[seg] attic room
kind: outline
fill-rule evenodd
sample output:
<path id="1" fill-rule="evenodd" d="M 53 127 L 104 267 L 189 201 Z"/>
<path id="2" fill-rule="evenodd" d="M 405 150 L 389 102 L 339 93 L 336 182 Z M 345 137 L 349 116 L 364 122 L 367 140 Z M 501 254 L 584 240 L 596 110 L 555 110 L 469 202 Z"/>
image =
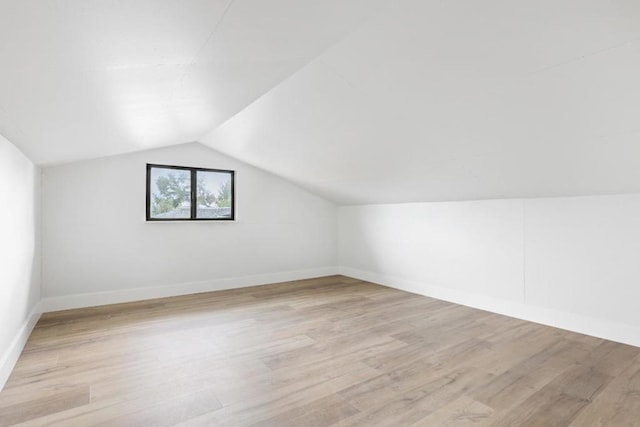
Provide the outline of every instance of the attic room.
<path id="1" fill-rule="evenodd" d="M 0 9 L 0 426 L 620 426 L 640 426 L 640 53 L 640 3 L 632 0 L 565 0 L 525 2 L 490 0 L 1 0 Z"/>

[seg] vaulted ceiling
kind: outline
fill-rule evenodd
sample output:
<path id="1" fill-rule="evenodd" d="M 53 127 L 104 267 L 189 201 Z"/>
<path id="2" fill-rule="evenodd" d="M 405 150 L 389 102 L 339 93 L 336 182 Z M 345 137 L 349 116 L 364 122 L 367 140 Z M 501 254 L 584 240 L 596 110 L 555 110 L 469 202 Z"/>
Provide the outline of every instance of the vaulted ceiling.
<path id="1" fill-rule="evenodd" d="M 376 9 L 377 0 L 0 0 L 0 133 L 22 148 L 35 162 L 46 165 L 194 141 L 237 113 L 337 42 Z"/>
<path id="2" fill-rule="evenodd" d="M 0 132 L 22 148 L 36 163 L 45 164 L 95 157 L 197 140 L 210 147 L 277 174 L 340 203 L 374 203 L 640 192 L 640 3 L 636 0 L 542 0 L 531 2 L 504 0 L 244 0 L 0 1 Z"/>

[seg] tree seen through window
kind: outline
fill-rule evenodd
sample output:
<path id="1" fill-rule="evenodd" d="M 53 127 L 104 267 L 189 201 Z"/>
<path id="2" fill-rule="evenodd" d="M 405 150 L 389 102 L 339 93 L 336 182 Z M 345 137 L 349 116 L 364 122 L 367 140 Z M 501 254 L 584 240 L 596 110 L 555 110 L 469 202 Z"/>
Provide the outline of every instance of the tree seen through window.
<path id="1" fill-rule="evenodd" d="M 148 165 L 147 182 L 147 199 L 148 220 L 193 219 L 233 219 L 233 171 L 153 165 Z M 196 206 L 192 208 L 192 198 L 196 199 Z M 195 182 L 195 191 L 192 190 L 192 182 Z"/>

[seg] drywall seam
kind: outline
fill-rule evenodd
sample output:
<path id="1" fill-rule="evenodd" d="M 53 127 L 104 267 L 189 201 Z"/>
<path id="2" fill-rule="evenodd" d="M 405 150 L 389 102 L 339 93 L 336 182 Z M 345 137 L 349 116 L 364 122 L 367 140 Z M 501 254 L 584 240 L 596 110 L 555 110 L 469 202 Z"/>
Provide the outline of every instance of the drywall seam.
<path id="1" fill-rule="evenodd" d="M 14 367 L 20 356 L 25 345 L 26 344 L 31 333 L 38 321 L 42 312 L 40 303 L 37 303 L 14 337 L 11 343 L 3 355 L 0 356 L 0 392 L 3 389 Z"/>
<path id="2" fill-rule="evenodd" d="M 522 244 L 523 248 L 522 257 L 522 269 L 523 275 L 522 279 L 523 293 L 522 303 L 526 305 L 527 299 L 527 293 L 526 270 L 526 252 L 527 254 L 526 247 L 526 200 L 522 199 Z"/>
<path id="3" fill-rule="evenodd" d="M 342 275 L 379 284 L 385 286 L 463 305 L 504 315 L 596 337 L 640 347 L 640 328 L 629 325 L 571 313 L 524 304 L 519 302 L 499 299 L 431 285 L 363 270 L 342 266 L 339 271 Z"/>
<path id="4" fill-rule="evenodd" d="M 145 300 L 151 299 L 232 289 L 262 285 L 297 280 L 301 280 L 329 276 L 338 274 L 339 268 L 335 266 L 317 268 L 237 277 L 175 284 L 163 286 L 138 288 L 50 297 L 45 297 L 42 302 L 42 311 L 47 312 L 104 305 Z"/>
<path id="5" fill-rule="evenodd" d="M 39 246 L 39 263 L 38 263 L 40 283 L 40 299 L 37 304 L 40 305 L 42 301 L 44 293 L 44 218 L 44 205 L 43 172 L 42 168 L 38 167 L 39 172 L 38 195 L 39 199 L 38 202 L 39 204 L 37 208 L 38 210 L 39 241 L 37 243 Z"/>

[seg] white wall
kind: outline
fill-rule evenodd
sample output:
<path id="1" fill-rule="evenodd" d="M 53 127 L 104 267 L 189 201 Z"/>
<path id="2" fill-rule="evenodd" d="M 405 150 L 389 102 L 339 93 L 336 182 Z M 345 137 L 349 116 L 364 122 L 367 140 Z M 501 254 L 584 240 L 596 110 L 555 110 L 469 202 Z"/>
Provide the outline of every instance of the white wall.
<path id="1" fill-rule="evenodd" d="M 354 206 L 339 208 L 339 260 L 344 274 L 402 289 L 559 327 L 636 345 L 640 345 L 640 212 L 640 195 L 583 197 Z"/>
<path id="2" fill-rule="evenodd" d="M 41 296 L 40 217 L 40 170 L 4 137 L 0 136 L 0 217 L 0 390 L 8 377 L 38 317 L 37 306 Z"/>
<path id="3" fill-rule="evenodd" d="M 114 157 L 45 168 L 43 172 L 43 217 L 44 235 L 43 282 L 45 310 L 49 310 L 205 291 L 337 273 L 337 221 L 336 206 L 281 179 L 195 143 Z M 236 222 L 145 222 L 145 193 L 146 163 L 168 164 L 236 170 L 237 218 Z"/>

